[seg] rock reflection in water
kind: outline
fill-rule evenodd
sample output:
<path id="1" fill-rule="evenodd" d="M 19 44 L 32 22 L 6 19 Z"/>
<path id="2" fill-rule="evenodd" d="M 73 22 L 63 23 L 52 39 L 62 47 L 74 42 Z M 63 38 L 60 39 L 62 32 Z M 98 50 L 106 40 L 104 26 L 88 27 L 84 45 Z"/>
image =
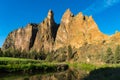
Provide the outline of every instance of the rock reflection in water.
<path id="1" fill-rule="evenodd" d="M 86 74 L 85 71 L 74 69 L 70 69 L 68 70 L 63 72 L 49 73 L 43 74 L 39 74 L 28 76 L 18 76 L 20 77 L 11 76 L 7 77 L 9 76 L 2 78 L 0 78 L 0 80 L 79 80 L 83 78 Z"/>

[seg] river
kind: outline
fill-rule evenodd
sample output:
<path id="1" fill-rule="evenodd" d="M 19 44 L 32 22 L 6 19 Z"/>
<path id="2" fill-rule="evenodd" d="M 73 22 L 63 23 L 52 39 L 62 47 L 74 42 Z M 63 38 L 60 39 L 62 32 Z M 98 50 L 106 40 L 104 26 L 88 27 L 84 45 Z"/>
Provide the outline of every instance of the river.
<path id="1" fill-rule="evenodd" d="M 56 72 L 46 73 L 39 72 L 41 73 L 30 73 L 32 74 L 24 73 L 25 74 L 21 73 L 8 73 L 10 74 L 2 73 L 0 75 L 0 80 L 82 80 L 83 77 L 86 76 L 86 72 L 82 70 L 78 69 L 68 69 L 68 70 L 60 72 Z"/>

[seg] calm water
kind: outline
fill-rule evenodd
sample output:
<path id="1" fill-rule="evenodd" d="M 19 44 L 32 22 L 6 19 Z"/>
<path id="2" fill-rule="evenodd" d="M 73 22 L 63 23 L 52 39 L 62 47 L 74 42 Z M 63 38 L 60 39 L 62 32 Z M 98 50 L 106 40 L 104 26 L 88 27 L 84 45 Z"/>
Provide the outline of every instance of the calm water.
<path id="1" fill-rule="evenodd" d="M 81 70 L 75 69 L 71 69 L 61 72 L 48 73 L 44 73 L 40 74 L 42 73 L 36 74 L 27 74 L 15 73 L 17 74 L 13 73 L 15 74 L 10 73 L 12 74 L 5 74 L 1 73 L 0 76 L 0 80 L 81 80 L 86 74 L 86 72 Z"/>

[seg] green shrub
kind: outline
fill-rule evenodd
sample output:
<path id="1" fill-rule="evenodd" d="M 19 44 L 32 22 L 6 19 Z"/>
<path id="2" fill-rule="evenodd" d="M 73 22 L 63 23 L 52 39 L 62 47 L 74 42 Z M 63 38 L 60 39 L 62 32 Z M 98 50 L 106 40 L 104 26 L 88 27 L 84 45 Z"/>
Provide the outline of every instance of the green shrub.
<path id="1" fill-rule="evenodd" d="M 42 51 L 36 54 L 36 59 L 45 60 L 47 55 L 46 55 L 44 51 Z"/>
<path id="2" fill-rule="evenodd" d="M 58 67 L 63 64 L 54 63 L 50 63 L 45 61 L 37 60 L 30 59 L 16 58 L 4 57 L 0 57 L 0 71 L 7 72 L 23 71 L 25 72 L 28 71 L 33 71 L 31 70 L 36 71 L 57 71 L 57 67 Z M 66 63 L 65 65 L 67 65 Z"/>

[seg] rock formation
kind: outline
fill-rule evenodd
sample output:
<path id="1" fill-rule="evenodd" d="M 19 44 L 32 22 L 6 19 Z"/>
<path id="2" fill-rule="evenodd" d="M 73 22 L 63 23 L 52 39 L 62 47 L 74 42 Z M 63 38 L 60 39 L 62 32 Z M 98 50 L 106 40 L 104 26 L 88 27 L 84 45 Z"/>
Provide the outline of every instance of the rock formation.
<path id="1" fill-rule="evenodd" d="M 34 43 L 38 29 L 37 24 L 28 24 L 25 28 L 21 28 L 10 33 L 6 39 L 5 42 L 2 47 L 3 51 L 5 49 L 11 48 L 16 49 L 23 51 L 23 50 L 28 51 L 31 49 Z"/>
<path id="2" fill-rule="evenodd" d="M 3 50 L 10 48 L 17 49 L 23 51 L 27 51 L 34 50 L 38 52 L 42 51 L 47 52 L 51 52 L 52 50 L 56 50 L 63 47 L 71 45 L 72 47 L 76 48 L 85 47 L 86 44 L 88 46 L 92 45 L 90 48 L 90 50 L 93 45 L 97 46 L 100 45 L 108 45 L 113 43 L 120 42 L 120 38 L 118 37 L 120 34 L 120 33 L 118 33 L 112 36 L 108 36 L 104 34 L 101 32 L 100 31 L 97 25 L 93 19 L 92 16 L 84 16 L 81 12 L 75 16 L 68 8 L 62 17 L 61 21 L 59 25 L 54 21 L 54 15 L 53 11 L 49 10 L 47 17 L 39 24 L 28 24 L 25 28 L 21 28 L 10 33 L 6 39 L 2 47 L 2 51 Z"/>
<path id="3" fill-rule="evenodd" d="M 21 28 L 10 33 L 6 39 L 4 44 L 3 45 L 2 49 L 4 49 L 2 50 L 10 48 L 17 49 L 23 51 L 27 51 L 34 50 L 38 52 L 43 51 L 47 51 L 45 52 L 52 51 L 54 42 L 55 40 L 57 30 L 58 26 L 55 22 L 54 19 L 54 15 L 52 11 L 50 9 L 48 13 L 48 14 L 44 21 L 42 23 L 38 24 L 28 24 L 27 27 L 23 28 Z"/>
<path id="4" fill-rule="evenodd" d="M 80 12 L 78 15 L 74 16 L 73 15 L 70 11 L 69 8 L 64 14 L 62 18 L 61 23 L 58 29 L 56 38 L 55 47 L 57 49 L 64 46 L 70 45 L 74 47 L 78 48 L 85 44 L 92 44 L 92 43 L 96 44 L 101 42 L 107 38 L 107 36 L 106 35 L 101 33 L 91 15 L 90 17 L 87 16 L 82 16 L 84 15 Z"/>
<path id="5" fill-rule="evenodd" d="M 53 50 L 53 47 L 55 39 L 58 26 L 57 25 L 54 20 L 53 16 L 54 16 L 53 12 L 50 10 L 49 10 L 47 18 L 41 23 L 38 25 L 38 31 L 35 41 L 33 48 L 33 50 L 35 50 L 39 52 L 40 51 L 48 51 L 46 52 L 51 51 Z"/>

